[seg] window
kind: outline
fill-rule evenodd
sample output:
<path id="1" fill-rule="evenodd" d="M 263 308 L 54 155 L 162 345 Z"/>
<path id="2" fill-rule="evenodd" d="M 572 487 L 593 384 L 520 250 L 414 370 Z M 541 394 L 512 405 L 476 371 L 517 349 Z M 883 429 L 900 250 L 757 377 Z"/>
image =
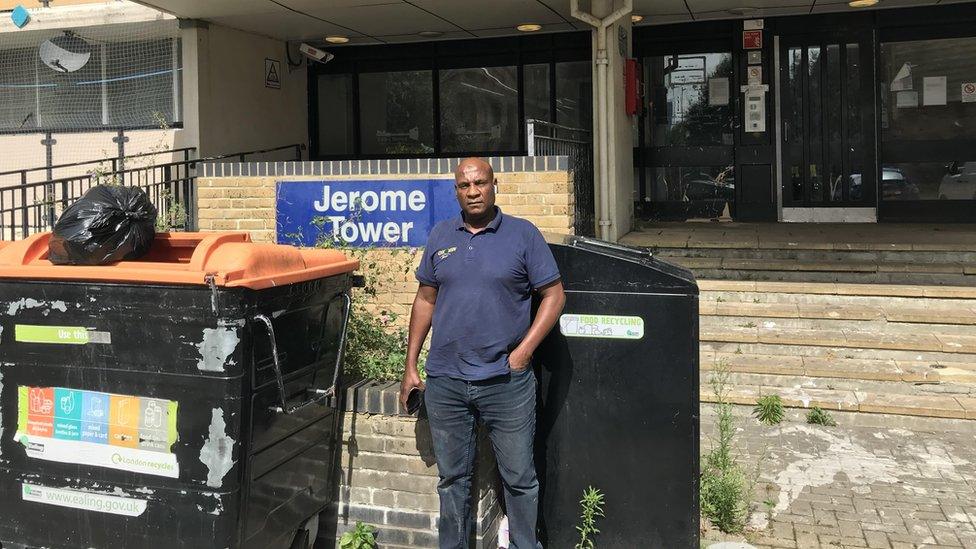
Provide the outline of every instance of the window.
<path id="1" fill-rule="evenodd" d="M 733 65 L 731 53 L 707 53 L 649 57 L 645 59 L 645 73 L 648 79 L 650 104 L 647 119 L 647 145 L 654 147 L 678 146 L 733 145 L 733 119 L 730 100 L 733 95 L 730 88 Z"/>
<path id="2" fill-rule="evenodd" d="M 353 74 L 324 74 L 318 76 L 318 142 L 320 151 L 326 151 L 330 154 L 352 154 L 355 150 L 354 135 L 353 88 Z"/>
<path id="3" fill-rule="evenodd" d="M 440 70 L 440 115 L 442 152 L 505 151 L 519 150 L 519 134 L 517 72 L 514 66 L 488 67 Z"/>
<path id="4" fill-rule="evenodd" d="M 550 68 L 549 64 L 530 64 L 523 67 L 524 94 L 524 114 L 526 119 L 533 119 L 547 121 L 552 121 L 550 110 L 550 89 L 549 82 Z"/>
<path id="5" fill-rule="evenodd" d="M 903 140 L 924 141 L 954 139 L 976 139 L 976 103 L 963 99 L 963 84 L 976 81 L 973 75 L 976 70 L 976 38 L 946 39 L 882 43 L 881 48 L 881 70 L 883 98 L 882 119 L 882 135 L 884 140 Z"/>
<path id="6" fill-rule="evenodd" d="M 575 62 L 555 63 L 556 91 L 556 123 L 574 128 L 591 129 L 592 125 L 592 98 L 591 63 L 587 61 L 579 61 Z"/>
<path id="7" fill-rule="evenodd" d="M 425 154 L 434 152 L 433 94 L 432 71 L 403 71 L 399 72 L 367 73 L 359 75 L 362 154 Z"/>
<path id="8" fill-rule="evenodd" d="M 109 124 L 115 126 L 158 126 L 163 122 L 171 123 L 181 119 L 177 110 L 179 88 L 180 76 L 179 65 L 180 61 L 179 42 L 168 39 L 142 42 L 111 44 L 106 47 L 107 59 L 130 59 L 133 63 L 109 63 L 107 67 L 107 100 Z"/>

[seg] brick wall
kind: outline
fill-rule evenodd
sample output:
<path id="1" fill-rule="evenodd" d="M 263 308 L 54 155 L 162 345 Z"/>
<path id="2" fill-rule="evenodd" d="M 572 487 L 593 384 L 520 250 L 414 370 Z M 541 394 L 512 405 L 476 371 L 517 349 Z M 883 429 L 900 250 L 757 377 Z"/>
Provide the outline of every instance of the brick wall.
<path id="1" fill-rule="evenodd" d="M 328 511 L 326 523 L 336 525 L 335 540 L 361 521 L 377 527 L 379 546 L 385 548 L 437 548 L 437 519 L 439 515 L 439 501 L 436 489 L 438 477 L 432 449 L 429 424 L 422 411 L 420 419 L 403 414 L 397 402 L 398 383 L 364 381 L 346 389 L 346 403 L 343 415 L 342 449 L 338 482 L 338 502 Z M 495 549 L 497 530 L 502 513 L 498 500 L 499 488 L 495 460 L 485 433 L 479 430 L 472 500 L 476 521 L 476 532 L 471 547 L 478 549 Z M 327 528 L 320 533 L 320 540 L 331 544 L 334 532 Z"/>
<path id="2" fill-rule="evenodd" d="M 275 241 L 275 187 L 278 180 L 285 178 L 290 181 L 321 180 L 333 182 L 371 180 L 442 178 L 451 175 L 459 159 L 425 159 L 418 160 L 315 162 L 267 162 L 244 164 L 206 165 L 203 177 L 198 178 L 195 218 L 200 231 L 248 231 L 254 241 L 271 242 Z M 505 213 L 527 219 L 546 233 L 572 234 L 575 216 L 573 210 L 575 206 L 571 174 L 564 157 L 490 158 L 498 180 L 497 204 Z M 361 258 L 365 269 L 372 265 L 377 277 L 377 294 L 368 307 L 373 312 L 386 311 L 398 315 L 398 324 L 405 325 L 417 286 L 412 273 L 420 257 L 416 250 L 374 249 Z M 395 272 L 410 264 L 405 274 Z"/>

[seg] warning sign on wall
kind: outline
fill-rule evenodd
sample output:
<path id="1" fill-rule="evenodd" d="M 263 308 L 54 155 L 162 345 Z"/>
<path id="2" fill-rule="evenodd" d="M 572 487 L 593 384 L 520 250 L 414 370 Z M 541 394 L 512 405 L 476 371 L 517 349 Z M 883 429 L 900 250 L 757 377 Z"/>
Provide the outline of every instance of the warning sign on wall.
<path id="1" fill-rule="evenodd" d="M 761 30 L 744 30 L 742 36 L 743 49 L 747 50 L 762 49 L 763 45 L 762 35 L 763 31 Z"/>
<path id="2" fill-rule="evenodd" d="M 280 61 L 268 58 L 265 58 L 265 86 L 274 89 L 280 89 L 281 85 L 280 74 Z"/>
<path id="3" fill-rule="evenodd" d="M 970 82 L 966 82 L 961 84 L 961 102 L 966 103 L 976 102 L 976 83 Z"/>

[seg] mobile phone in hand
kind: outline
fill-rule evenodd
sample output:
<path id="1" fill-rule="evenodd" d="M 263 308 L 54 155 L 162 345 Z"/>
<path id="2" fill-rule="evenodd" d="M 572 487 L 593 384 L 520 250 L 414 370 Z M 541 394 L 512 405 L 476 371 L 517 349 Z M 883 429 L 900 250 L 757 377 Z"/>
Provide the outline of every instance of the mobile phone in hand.
<path id="1" fill-rule="evenodd" d="M 423 392 L 419 387 L 415 387 L 410 390 L 407 399 L 407 412 L 412 415 L 418 412 L 423 401 Z"/>

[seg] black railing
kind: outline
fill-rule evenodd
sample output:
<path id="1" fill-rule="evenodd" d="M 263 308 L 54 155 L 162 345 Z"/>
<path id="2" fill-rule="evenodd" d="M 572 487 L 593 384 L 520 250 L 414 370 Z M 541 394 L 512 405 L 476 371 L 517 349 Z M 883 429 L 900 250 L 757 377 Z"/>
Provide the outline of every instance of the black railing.
<path id="1" fill-rule="evenodd" d="M 529 156 L 568 156 L 572 178 L 575 202 L 574 209 L 574 230 L 577 235 L 594 237 L 596 230 L 592 133 L 588 130 L 569 127 L 538 120 L 528 119 L 527 124 L 527 139 Z"/>
<path id="2" fill-rule="evenodd" d="M 253 156 L 284 151 L 293 151 L 294 160 L 301 160 L 302 144 L 295 144 L 281 147 L 215 156 L 201 159 L 191 159 L 188 155 L 182 160 L 151 164 L 147 166 L 116 169 L 100 168 L 85 174 L 31 183 L 25 179 L 19 184 L 0 187 L 0 240 L 16 240 L 38 232 L 51 230 L 59 216 L 67 207 L 95 185 L 106 184 L 139 187 L 145 190 L 161 216 L 167 216 L 169 226 L 176 230 L 193 230 L 196 226 L 194 215 L 196 177 L 199 164 L 231 160 L 243 162 Z"/>

